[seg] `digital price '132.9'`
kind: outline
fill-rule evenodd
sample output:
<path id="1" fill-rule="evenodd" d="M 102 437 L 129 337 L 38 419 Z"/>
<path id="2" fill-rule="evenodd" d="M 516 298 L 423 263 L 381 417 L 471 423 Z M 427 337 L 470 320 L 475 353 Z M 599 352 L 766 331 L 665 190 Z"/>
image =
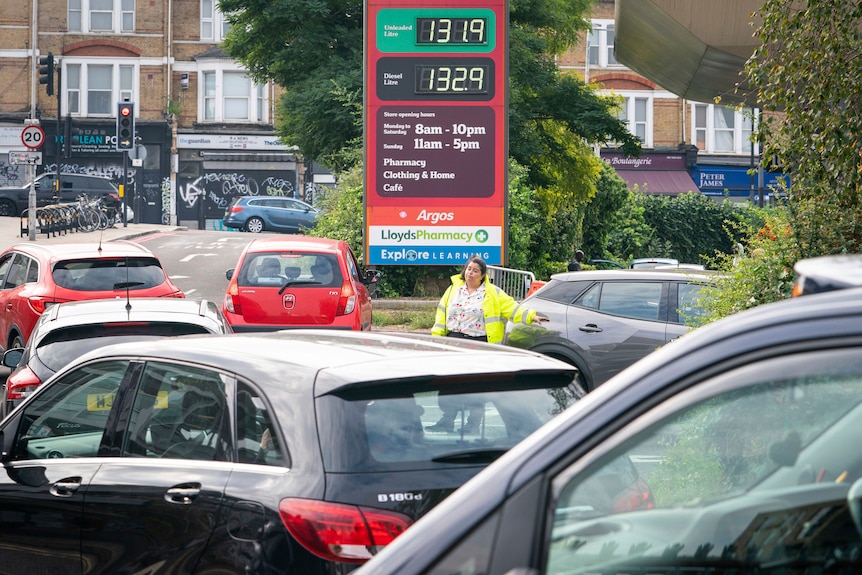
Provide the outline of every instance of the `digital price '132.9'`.
<path id="1" fill-rule="evenodd" d="M 417 44 L 487 44 L 487 18 L 416 18 Z"/>
<path id="2" fill-rule="evenodd" d="M 486 94 L 488 90 L 488 67 L 481 65 L 464 66 L 450 65 L 416 65 L 416 94 Z"/>

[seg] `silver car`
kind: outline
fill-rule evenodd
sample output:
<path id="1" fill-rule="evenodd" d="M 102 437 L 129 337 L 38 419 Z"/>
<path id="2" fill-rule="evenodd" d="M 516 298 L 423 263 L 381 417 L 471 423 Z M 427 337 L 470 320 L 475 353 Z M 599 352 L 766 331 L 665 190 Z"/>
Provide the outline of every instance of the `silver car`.
<path id="1" fill-rule="evenodd" d="M 575 366 L 580 370 L 581 385 L 589 392 L 617 373 L 661 346 L 687 332 L 691 323 L 703 312 L 697 304 L 703 289 L 709 285 L 710 274 L 702 272 L 643 270 L 597 270 L 555 274 L 546 285 L 523 301 L 524 305 L 548 317 L 550 321 L 540 325 L 509 325 L 504 344 L 544 353 Z"/>

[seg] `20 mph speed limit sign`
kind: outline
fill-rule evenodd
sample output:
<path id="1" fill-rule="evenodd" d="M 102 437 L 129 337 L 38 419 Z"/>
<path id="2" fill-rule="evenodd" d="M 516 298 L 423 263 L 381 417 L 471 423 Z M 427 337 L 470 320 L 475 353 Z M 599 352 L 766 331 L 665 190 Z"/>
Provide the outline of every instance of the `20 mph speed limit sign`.
<path id="1" fill-rule="evenodd" d="M 28 125 L 23 128 L 21 135 L 21 142 L 29 149 L 37 149 L 43 146 L 45 139 L 45 134 L 42 128 L 36 125 Z"/>

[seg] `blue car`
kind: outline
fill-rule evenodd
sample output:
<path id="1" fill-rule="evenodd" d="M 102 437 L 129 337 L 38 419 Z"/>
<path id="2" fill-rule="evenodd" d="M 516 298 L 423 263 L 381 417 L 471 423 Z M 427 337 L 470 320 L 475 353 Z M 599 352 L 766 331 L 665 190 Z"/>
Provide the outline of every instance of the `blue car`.
<path id="1" fill-rule="evenodd" d="M 236 197 L 226 211 L 223 220 L 224 226 L 254 233 L 259 233 L 265 231 L 300 233 L 315 226 L 319 212 L 316 208 L 302 201 L 292 198 L 281 197 L 255 196 Z"/>

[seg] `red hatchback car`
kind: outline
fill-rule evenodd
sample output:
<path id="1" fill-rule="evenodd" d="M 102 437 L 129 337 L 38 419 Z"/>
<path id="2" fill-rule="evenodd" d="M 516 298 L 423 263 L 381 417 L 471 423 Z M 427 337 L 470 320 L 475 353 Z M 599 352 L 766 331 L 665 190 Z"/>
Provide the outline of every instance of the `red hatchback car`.
<path id="1" fill-rule="evenodd" d="M 227 270 L 226 276 L 229 281 L 222 310 L 235 332 L 270 331 L 292 328 L 327 328 L 370 331 L 372 318 L 371 293 L 369 289 L 380 277 L 380 272 L 370 270 L 362 274 L 352 250 L 345 241 L 296 235 L 289 235 L 252 240 L 242 252 L 235 268 Z"/>
<path id="2" fill-rule="evenodd" d="M 0 315 L 0 348 L 24 347 L 41 313 L 52 304 L 69 301 L 125 297 L 168 297 L 183 298 L 184 294 L 168 277 L 156 255 L 142 245 L 129 241 L 102 242 L 41 245 L 37 244 L 17 244 L 0 253 L 0 308 L 5 312 Z"/>

